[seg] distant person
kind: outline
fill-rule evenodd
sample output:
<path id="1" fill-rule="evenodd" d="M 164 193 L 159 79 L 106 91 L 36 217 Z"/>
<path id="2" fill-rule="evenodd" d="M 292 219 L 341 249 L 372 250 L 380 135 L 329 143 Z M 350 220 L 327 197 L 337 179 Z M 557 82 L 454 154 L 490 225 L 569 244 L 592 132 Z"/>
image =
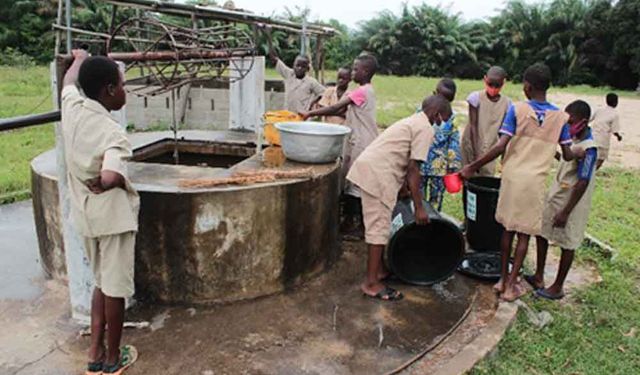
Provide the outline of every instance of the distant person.
<path id="1" fill-rule="evenodd" d="M 269 47 L 269 57 L 275 65 L 276 70 L 284 80 L 285 92 L 285 109 L 292 112 L 297 113 L 308 111 L 313 103 L 324 93 L 325 87 L 318 82 L 315 78 L 307 75 L 310 68 L 310 59 L 306 56 L 300 55 L 295 58 L 293 65 L 293 69 L 287 66 L 278 56 L 273 47 L 270 33 L 266 33 Z"/>
<path id="2" fill-rule="evenodd" d="M 316 104 L 316 108 L 314 109 L 327 107 L 338 103 L 343 96 L 348 93 L 348 88 L 351 81 L 351 67 L 343 67 L 338 70 L 337 75 L 336 85 L 326 89 Z M 343 125 L 346 119 L 346 109 L 342 114 L 334 116 L 324 116 L 322 119 L 323 122 Z"/>
<path id="3" fill-rule="evenodd" d="M 462 149 L 463 165 L 467 165 L 485 153 L 498 142 L 498 131 L 503 122 L 511 102 L 509 98 L 501 94 L 507 75 L 505 70 L 498 66 L 494 66 L 489 69 L 484 77 L 484 90 L 472 92 L 467 98 L 469 122 L 463 133 L 462 140 Z M 482 167 L 478 172 L 478 176 L 494 176 L 496 172 L 496 160 Z"/>
<path id="4" fill-rule="evenodd" d="M 137 360 L 137 350 L 131 345 L 120 346 L 125 310 L 125 299 L 134 295 L 134 251 L 136 234 L 138 227 L 139 196 L 127 179 L 126 161 L 132 156 L 132 149 L 125 133 L 115 119 L 110 115 L 110 111 L 119 110 L 125 103 L 126 97 L 123 85 L 123 77 L 116 63 L 105 57 L 89 57 L 84 50 L 73 50 L 74 61 L 64 77 L 62 95 L 62 126 L 72 218 L 75 226 L 81 236 L 95 281 L 91 310 L 91 344 L 88 355 L 89 359 L 87 374 L 120 374 Z M 81 96 L 76 86 L 77 81 L 86 97 Z"/>
<path id="5" fill-rule="evenodd" d="M 610 93 L 606 95 L 606 102 L 607 106 L 597 109 L 591 119 L 591 126 L 593 130 L 593 134 L 595 141 L 598 146 L 598 159 L 596 168 L 600 169 L 603 164 L 609 157 L 610 142 L 611 134 L 615 135 L 618 141 L 622 142 L 622 137 L 620 133 L 620 129 L 619 116 L 616 110 L 618 103 L 618 96 L 614 93 Z"/>
<path id="6" fill-rule="evenodd" d="M 554 300 L 563 298 L 564 294 L 563 288 L 565 280 L 573 261 L 575 250 L 581 245 L 588 220 L 595 183 L 594 171 L 598 157 L 598 149 L 588 126 L 588 122 L 591 114 L 590 107 L 586 102 L 579 100 L 568 105 L 565 110 L 569 115 L 570 133 L 573 139 L 573 148 L 579 148 L 585 151 L 585 156 L 582 160 L 561 161 L 556 177 L 547 195 L 542 222 L 542 234 L 537 237 L 537 264 L 535 276 L 526 275 L 525 279 L 533 286 L 538 296 L 548 299 Z M 544 288 L 544 272 L 549 241 L 563 249 L 555 282 L 549 288 Z"/>
<path id="7" fill-rule="evenodd" d="M 345 125 L 351 128 L 352 132 L 348 141 L 345 145 L 343 165 L 343 172 L 345 176 L 353 163 L 369 144 L 375 140 L 378 135 L 378 129 L 376 121 L 376 98 L 371 81 L 377 70 L 377 61 L 374 56 L 367 54 L 362 54 L 355 59 L 352 70 L 352 79 L 359 87 L 345 95 L 334 105 L 308 112 L 301 113 L 304 119 L 315 116 L 338 115 L 346 111 Z M 362 239 L 364 235 L 364 228 L 362 220 L 362 213 L 361 192 L 359 188 L 347 180 L 344 187 L 345 211 L 345 219 L 341 226 L 341 231 L 345 235 L 345 239 L 352 240 Z"/>
<path id="8" fill-rule="evenodd" d="M 434 133 L 434 138 L 424 162 L 421 166 L 423 179 L 422 184 L 425 196 L 435 210 L 441 211 L 442 203 L 445 189 L 443 179 L 444 175 L 458 171 L 461 167 L 460 141 L 458 128 L 453 122 L 455 115 L 453 114 L 448 120 L 438 125 L 433 125 Z M 448 78 L 444 78 L 438 82 L 434 95 L 440 95 L 450 102 L 455 98 L 456 90 L 456 86 L 454 81 Z"/>
<path id="9" fill-rule="evenodd" d="M 534 64 L 524 71 L 524 93 L 528 100 L 510 105 L 503 124 L 499 130 L 500 136 L 499 141 L 483 155 L 463 168 L 461 172 L 462 177 L 467 179 L 475 175 L 478 170 L 503 154 L 503 169 L 500 189 L 496 212 L 496 221 L 505 227 L 501 242 L 501 279 L 494 287 L 504 301 L 514 301 L 523 295 L 525 291 L 518 281 L 518 276 L 527 252 L 530 236 L 541 235 L 542 218 L 547 178 L 559 143 L 566 162 L 576 158 L 570 147 L 571 143 L 570 126 L 567 122 L 568 116 L 546 100 L 551 81 L 551 72 L 545 64 Z M 518 238 L 512 271 L 508 274 L 508 264 L 511 253 L 513 240 L 516 234 Z"/>
<path id="10" fill-rule="evenodd" d="M 383 280 L 389 276 L 389 272 L 385 269 L 382 257 L 384 249 L 390 236 L 392 211 L 397 201 L 398 194 L 404 182 L 408 179 L 408 187 L 414 204 L 416 223 L 423 226 L 430 222 L 423 199 L 419 164 L 423 161 L 433 139 L 434 132 L 431 126 L 445 122 L 451 117 L 451 107 L 448 101 L 438 95 L 427 98 L 423 103 L 423 111 L 394 123 L 366 148 L 355 162 L 346 178 L 360 188 L 365 226 L 365 241 L 368 247 L 368 255 L 366 279 L 361 285 L 362 292 L 369 297 L 392 301 L 403 298 L 402 293 L 383 284 Z"/>

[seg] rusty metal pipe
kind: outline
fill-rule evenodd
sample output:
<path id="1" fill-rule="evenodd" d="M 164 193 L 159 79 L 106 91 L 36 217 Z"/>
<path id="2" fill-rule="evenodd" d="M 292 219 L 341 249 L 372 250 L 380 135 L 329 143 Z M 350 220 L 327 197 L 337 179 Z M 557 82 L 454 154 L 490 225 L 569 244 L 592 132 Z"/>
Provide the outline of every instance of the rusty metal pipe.
<path id="1" fill-rule="evenodd" d="M 60 121 L 61 117 L 61 111 L 59 110 L 38 114 L 14 117 L 12 118 L 0 119 L 0 131 L 3 131 L 28 127 L 30 126 L 39 125 Z"/>
<path id="2" fill-rule="evenodd" d="M 156 61 L 170 61 L 172 62 L 188 60 L 209 59 L 220 59 L 231 58 L 248 57 L 253 56 L 253 51 L 245 49 L 239 49 L 237 50 L 230 50 L 226 51 L 222 50 L 214 51 L 164 51 L 142 52 L 114 52 L 108 53 L 108 57 L 114 60 L 126 63 Z M 68 55 L 61 55 L 57 57 L 68 64 L 74 59 Z"/>

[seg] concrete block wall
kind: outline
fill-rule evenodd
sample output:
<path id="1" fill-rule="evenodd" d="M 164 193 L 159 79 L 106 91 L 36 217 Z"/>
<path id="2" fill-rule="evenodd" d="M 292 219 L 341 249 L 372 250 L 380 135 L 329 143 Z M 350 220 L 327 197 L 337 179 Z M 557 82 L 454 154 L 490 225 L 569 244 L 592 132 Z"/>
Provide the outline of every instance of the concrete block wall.
<path id="1" fill-rule="evenodd" d="M 189 91 L 185 117 L 185 124 L 181 125 L 181 129 L 218 130 L 227 130 L 229 122 L 229 88 L 221 84 L 214 85 L 208 84 L 194 84 Z M 127 104 L 126 108 L 127 124 L 138 130 L 164 130 L 169 129 L 171 122 L 171 93 L 165 93 L 151 97 L 140 97 L 130 93 L 127 96 Z M 266 81 L 265 86 L 265 107 L 267 111 L 283 109 L 284 103 L 284 93 L 282 81 Z M 176 92 L 176 116 L 180 115 L 180 106 L 186 89 L 183 87 Z"/>

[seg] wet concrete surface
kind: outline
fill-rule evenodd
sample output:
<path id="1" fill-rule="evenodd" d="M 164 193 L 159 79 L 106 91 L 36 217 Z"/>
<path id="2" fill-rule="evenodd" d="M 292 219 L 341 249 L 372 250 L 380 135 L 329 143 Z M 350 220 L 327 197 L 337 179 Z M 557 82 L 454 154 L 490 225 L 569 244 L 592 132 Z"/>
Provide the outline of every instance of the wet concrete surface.
<path id="1" fill-rule="evenodd" d="M 288 292 L 251 301 L 206 307 L 166 306 L 140 304 L 127 313 L 127 321 L 148 321 L 152 323 L 151 329 L 126 330 L 123 341 L 137 346 L 141 354 L 139 361 L 128 373 L 133 375 L 151 373 L 174 374 L 378 374 L 394 369 L 412 358 L 455 324 L 467 310 L 476 290 L 475 283 L 461 276 L 455 276 L 433 287 L 415 287 L 395 285 L 405 293 L 405 300 L 395 303 L 376 301 L 363 297 L 358 289 L 364 268 L 366 249 L 363 243 L 343 244 L 344 254 L 332 269 L 307 283 Z M 61 282 L 36 279 L 36 284 L 42 292 L 21 300 L 1 299 L 0 304 L 0 322 L 4 328 L 0 334 L 0 374 L 81 374 L 85 361 L 84 354 L 90 338 L 77 336 L 81 327 L 70 321 L 67 290 Z M 1 208 L 23 212 L 22 226 L 32 227 L 28 202 Z M 37 243 L 32 232 L 32 245 L 14 253 L 15 257 L 37 260 Z M 13 266 L 3 258 L 0 284 L 4 284 L 5 271 Z M 32 281 L 23 276 L 21 285 Z"/>
<path id="2" fill-rule="evenodd" d="M 41 284 L 44 277 L 40 264 L 37 250 L 38 246 L 31 202 L 25 201 L 19 203 L 7 205 L 0 205 L 0 266 L 2 266 L 2 275 L 0 285 L 0 300 L 32 299 L 38 296 L 42 291 Z"/>

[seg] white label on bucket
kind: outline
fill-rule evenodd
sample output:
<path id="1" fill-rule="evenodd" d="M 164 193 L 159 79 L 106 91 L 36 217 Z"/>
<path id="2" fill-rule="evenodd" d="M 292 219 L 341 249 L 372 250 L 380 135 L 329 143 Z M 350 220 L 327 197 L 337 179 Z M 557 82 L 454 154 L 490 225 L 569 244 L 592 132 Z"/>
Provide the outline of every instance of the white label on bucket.
<path id="1" fill-rule="evenodd" d="M 469 220 L 476 221 L 477 207 L 477 197 L 475 193 L 468 191 L 467 192 L 467 209 L 466 213 Z"/>
<path id="2" fill-rule="evenodd" d="M 393 236 L 398 230 L 404 226 L 404 222 L 402 216 L 402 214 L 398 214 L 395 218 L 393 218 L 391 225 L 391 236 Z"/>

